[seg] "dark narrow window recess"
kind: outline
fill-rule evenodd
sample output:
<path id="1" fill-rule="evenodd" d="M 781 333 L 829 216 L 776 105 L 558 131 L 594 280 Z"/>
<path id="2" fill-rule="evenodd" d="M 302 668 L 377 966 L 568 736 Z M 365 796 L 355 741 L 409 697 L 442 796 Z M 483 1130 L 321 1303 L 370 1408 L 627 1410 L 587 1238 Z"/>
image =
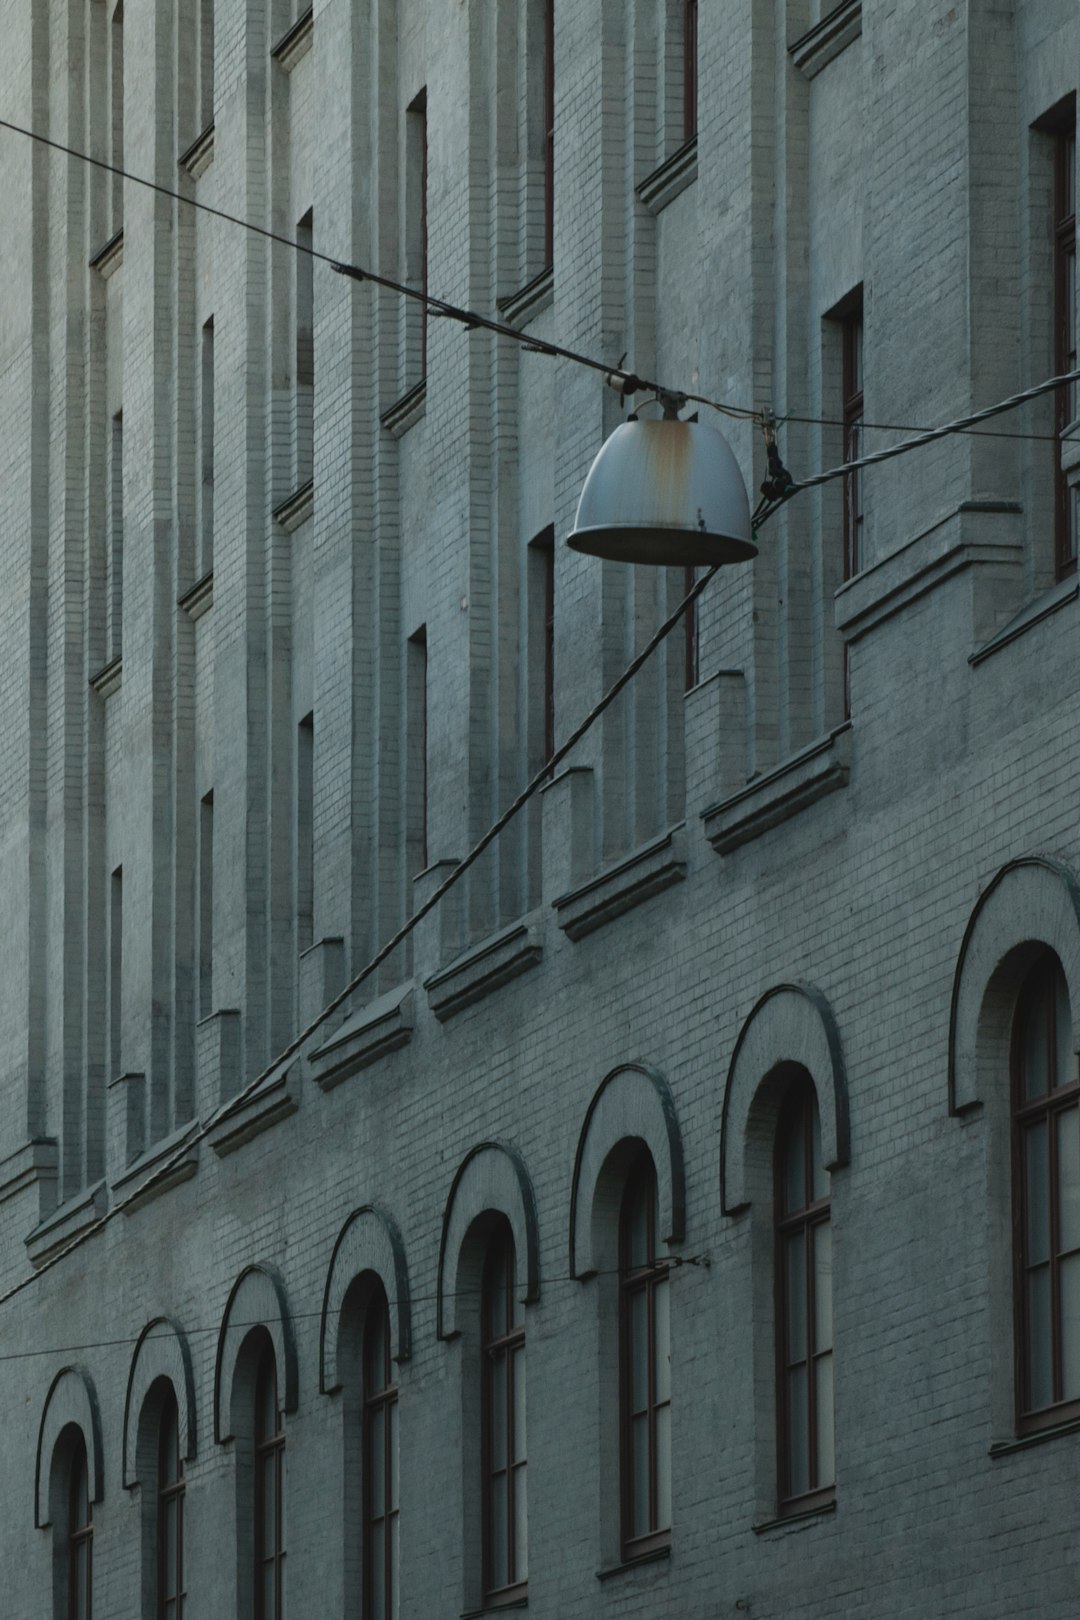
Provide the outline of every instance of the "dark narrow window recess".
<path id="1" fill-rule="evenodd" d="M 108 1039 L 109 1079 L 114 1080 L 123 1073 L 122 1015 L 123 1003 L 123 868 L 119 866 L 111 874 L 109 890 L 109 995 L 108 999 L 109 1025 Z"/>
<path id="2" fill-rule="evenodd" d="M 832 1253 L 828 1173 L 823 1169 L 817 1100 L 810 1077 L 803 1071 L 793 1078 L 778 1121 L 774 1161 L 778 1506 L 780 1516 L 794 1516 L 828 1503 L 835 1491 L 833 1398 Z"/>
<path id="3" fill-rule="evenodd" d="M 406 110 L 406 280 L 426 294 L 429 284 L 428 247 L 429 239 L 428 206 L 428 154 L 427 91 L 425 86 L 416 96 Z M 419 379 L 426 377 L 427 360 L 428 323 L 426 306 L 410 303 L 405 319 L 418 325 L 419 349 Z M 417 376 L 416 367 L 407 360 L 407 371 L 411 378 Z"/>
<path id="4" fill-rule="evenodd" d="M 698 124 L 698 0 L 684 0 L 683 110 L 683 138 L 687 143 L 696 136 Z"/>
<path id="5" fill-rule="evenodd" d="M 398 1476 L 398 1392 L 391 1355 L 389 1306 L 380 1286 L 365 1315 L 363 1346 L 363 1547 L 364 1589 L 363 1620 L 398 1620 L 399 1513 Z"/>
<path id="6" fill-rule="evenodd" d="M 313 714 L 309 713 L 298 724 L 296 738 L 296 813 L 295 832 L 296 850 L 295 883 L 296 952 L 298 956 L 310 948 L 314 940 L 314 799 L 315 731 Z"/>
<path id="7" fill-rule="evenodd" d="M 1070 115 L 1054 132 L 1054 371 L 1056 376 L 1077 368 L 1076 304 L 1076 143 L 1075 102 Z M 1080 515 L 1080 492 L 1070 486 L 1061 464 L 1060 450 L 1055 446 L 1055 532 L 1056 574 L 1059 579 L 1076 572 Z M 1080 394 L 1075 383 L 1055 391 L 1055 427 L 1059 439 L 1077 418 Z"/>
<path id="8" fill-rule="evenodd" d="M 553 525 L 549 525 L 529 543 L 527 562 L 528 569 L 529 643 L 527 647 L 530 727 L 530 768 L 535 770 L 550 758 L 555 749 L 555 554 Z"/>
<path id="9" fill-rule="evenodd" d="M 111 420 L 109 435 L 109 466 L 107 496 L 108 508 L 108 537 L 106 562 L 107 584 L 106 617 L 108 660 L 121 656 L 122 648 L 124 543 L 123 436 L 123 413 L 118 411 Z"/>
<path id="10" fill-rule="evenodd" d="M 843 459 L 848 463 L 862 454 L 864 407 L 863 321 L 862 288 L 853 295 L 851 306 L 842 318 L 842 373 Z M 848 580 L 861 571 L 864 564 L 863 532 L 864 528 L 863 477 L 861 470 L 848 474 L 844 480 L 843 578 Z"/>
<path id="11" fill-rule="evenodd" d="M 80 1435 L 73 1449 L 69 1467 L 68 1488 L 66 1581 L 67 1589 L 64 1610 L 66 1620 L 92 1620 L 92 1595 L 93 1577 L 92 1562 L 93 1540 L 92 1506 L 89 1493 L 88 1459 L 84 1440 Z"/>
<path id="12" fill-rule="evenodd" d="M 670 1543 L 672 1496 L 671 1459 L 670 1278 L 657 1252 L 659 1221 L 657 1182 L 652 1156 L 643 1148 L 629 1171 L 623 1192 L 619 1228 L 620 1452 L 622 1559 L 627 1563 L 654 1555 Z"/>
<path id="13" fill-rule="evenodd" d="M 214 899 L 214 798 L 212 789 L 201 799 L 199 818 L 199 908 L 198 931 L 199 964 L 198 983 L 198 1003 L 200 1019 L 209 1017 L 213 1010 L 213 921 Z"/>
<path id="14" fill-rule="evenodd" d="M 184 1468 L 179 1442 L 179 1416 L 175 1396 L 171 1393 L 164 1403 L 159 1425 L 157 1484 L 157 1620 L 182 1620 L 186 1596 L 184 1576 L 184 1507 L 185 1491 Z"/>
<path id="15" fill-rule="evenodd" d="M 525 1334 L 523 1308 L 518 1296 L 514 1242 L 508 1223 L 501 1220 L 490 1242 L 484 1266 L 481 1293 L 481 1373 L 483 1485 L 483 1587 L 485 1603 L 493 1607 L 520 1602 L 527 1594 L 527 1526 L 525 1396 Z"/>
<path id="16" fill-rule="evenodd" d="M 214 356 L 215 321 L 212 316 L 202 327 L 199 403 L 199 518 L 200 578 L 213 570 L 214 508 L 215 363 Z"/>
<path id="17" fill-rule="evenodd" d="M 1012 1036 L 1014 1237 L 1017 1432 L 1022 1436 L 1056 1428 L 1080 1417 L 1080 1191 L 1080 1073 L 1073 1048 L 1071 1008 L 1063 970 L 1056 954 L 1045 950 L 1031 968 L 1018 997 Z"/>
<path id="18" fill-rule="evenodd" d="M 315 361 L 314 342 L 313 211 L 309 209 L 297 223 L 296 240 L 301 250 L 294 255 L 295 269 L 295 344 L 294 367 L 295 386 L 293 431 L 294 435 L 293 489 L 298 491 L 313 478 Z"/>
<path id="19" fill-rule="evenodd" d="M 253 1541 L 254 1551 L 254 1620 L 283 1620 L 283 1576 L 285 1553 L 283 1538 L 283 1478 L 285 1437 L 282 1428 L 275 1357 L 272 1341 L 267 1336 L 259 1357 L 255 1382 L 253 1435 L 254 1443 Z"/>
<path id="20" fill-rule="evenodd" d="M 428 866 L 428 656 L 426 626 L 421 626 L 406 643 L 406 738 L 405 757 L 406 855 L 407 875 L 411 880 Z"/>
<path id="21" fill-rule="evenodd" d="M 688 608 L 684 616 L 684 691 L 690 691 L 699 681 L 699 671 L 698 601 L 694 601 Z M 684 597 L 690 592 L 696 582 L 697 572 L 694 566 L 686 566 L 683 571 L 683 586 L 682 593 Z"/>
<path id="22" fill-rule="evenodd" d="M 545 267 L 552 265 L 554 260 L 554 223 L 555 179 L 554 156 L 555 130 L 555 55 L 554 0 L 544 0 L 544 127 L 545 133 L 544 156 L 544 227 L 543 254 Z"/>

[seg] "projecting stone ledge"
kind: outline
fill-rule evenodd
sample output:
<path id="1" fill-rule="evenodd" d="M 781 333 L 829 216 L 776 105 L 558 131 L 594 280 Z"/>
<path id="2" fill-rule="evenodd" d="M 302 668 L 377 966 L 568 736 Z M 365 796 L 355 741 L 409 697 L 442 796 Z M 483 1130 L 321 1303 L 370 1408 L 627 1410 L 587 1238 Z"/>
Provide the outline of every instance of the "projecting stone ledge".
<path id="1" fill-rule="evenodd" d="M 407 981 L 353 1014 L 319 1047 L 310 1053 L 308 1059 L 314 1079 L 325 1090 L 329 1090 L 391 1052 L 406 1045 L 412 1036 L 414 995 L 412 981 Z"/>
<path id="2" fill-rule="evenodd" d="M 680 823 L 622 858 L 593 878 L 559 897 L 553 903 L 559 925 L 570 938 L 576 941 L 632 908 L 684 879 L 686 874 L 685 823 Z"/>
<path id="3" fill-rule="evenodd" d="M 430 1007 L 440 1021 L 444 1021 L 538 963 L 543 952 L 541 920 L 538 913 L 533 913 L 468 949 L 425 981 Z"/>
<path id="4" fill-rule="evenodd" d="M 852 729 L 849 721 L 736 793 L 704 811 L 702 817 L 707 838 L 718 853 L 725 854 L 759 836 L 828 794 L 846 786 L 849 778 L 852 754 Z"/>

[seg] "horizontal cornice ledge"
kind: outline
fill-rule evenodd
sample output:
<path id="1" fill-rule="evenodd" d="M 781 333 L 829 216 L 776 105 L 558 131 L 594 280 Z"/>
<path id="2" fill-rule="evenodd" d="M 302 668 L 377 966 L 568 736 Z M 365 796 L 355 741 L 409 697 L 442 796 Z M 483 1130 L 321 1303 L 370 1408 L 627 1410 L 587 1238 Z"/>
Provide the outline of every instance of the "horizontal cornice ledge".
<path id="1" fill-rule="evenodd" d="M 549 264 L 517 291 L 497 301 L 497 309 L 503 320 L 509 324 L 523 326 L 545 309 L 551 306 L 554 300 L 554 267 Z"/>
<path id="2" fill-rule="evenodd" d="M 1023 509 L 1016 501 L 965 501 L 898 550 L 876 562 L 842 585 L 835 595 L 835 624 L 849 644 L 906 610 L 912 603 L 964 570 L 987 567 L 1005 575 L 1014 575 L 1019 589 L 1023 555 L 1020 521 Z"/>
<path id="3" fill-rule="evenodd" d="M 27 1142 L 0 1162 L 0 1204 L 5 1202 L 38 1183 L 44 1182 L 55 1183 L 58 1175 L 59 1155 L 58 1144 L 56 1138 L 37 1138 Z"/>
<path id="4" fill-rule="evenodd" d="M 308 6 L 306 10 L 271 49 L 271 57 L 287 72 L 291 72 L 302 58 L 311 50 L 313 39 L 313 6 Z"/>
<path id="5" fill-rule="evenodd" d="M 703 811 L 702 819 L 709 842 L 718 853 L 725 854 L 763 834 L 825 796 L 848 785 L 852 758 L 853 734 L 850 721 L 804 749 L 735 794 Z"/>
<path id="6" fill-rule="evenodd" d="M 698 138 L 696 134 L 662 163 L 635 187 L 635 193 L 648 210 L 656 215 L 696 180 L 698 168 Z"/>
<path id="7" fill-rule="evenodd" d="M 307 1056 L 314 1080 L 325 1090 L 329 1090 L 410 1041 L 414 1025 L 414 985 L 409 980 L 350 1016 L 323 1044 Z"/>
<path id="8" fill-rule="evenodd" d="M 591 879 L 555 899 L 553 905 L 560 928 L 573 940 L 577 941 L 632 908 L 686 878 L 686 823 L 680 823 L 635 850 Z"/>
<path id="9" fill-rule="evenodd" d="M 198 1145 L 193 1143 L 184 1154 L 180 1152 L 189 1136 L 196 1130 L 197 1121 L 189 1121 L 186 1125 L 154 1144 L 130 1164 L 111 1184 L 113 1195 L 125 1214 L 130 1214 L 195 1175 L 198 1165 Z M 178 1155 L 175 1163 L 168 1163 L 172 1155 Z"/>
<path id="10" fill-rule="evenodd" d="M 107 1206 L 107 1187 L 104 1178 L 81 1191 L 58 1208 L 27 1235 L 25 1241 L 28 1257 L 32 1265 L 39 1267 L 70 1242 L 93 1226 L 105 1213 Z"/>
<path id="11" fill-rule="evenodd" d="M 809 80 L 814 77 L 862 33 L 862 0 L 842 0 L 828 15 L 789 45 L 788 52 L 794 66 Z"/>
<path id="12" fill-rule="evenodd" d="M 226 1104 L 218 1121 L 207 1132 L 212 1147 L 219 1157 L 224 1157 L 236 1151 L 295 1112 L 299 1105 L 297 1074 L 299 1065 L 293 1064 L 275 1073 L 242 1102 Z"/>
<path id="13" fill-rule="evenodd" d="M 476 1001 L 533 967 L 541 960 L 543 949 L 540 913 L 532 913 L 468 949 L 424 982 L 430 1008 L 440 1021 L 445 1021 Z"/>

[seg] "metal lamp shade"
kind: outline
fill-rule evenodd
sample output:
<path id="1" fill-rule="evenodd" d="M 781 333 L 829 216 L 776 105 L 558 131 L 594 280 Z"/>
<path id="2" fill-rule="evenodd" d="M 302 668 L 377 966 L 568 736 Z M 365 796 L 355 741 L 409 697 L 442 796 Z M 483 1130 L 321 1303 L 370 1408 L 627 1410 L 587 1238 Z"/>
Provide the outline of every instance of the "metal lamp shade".
<path id="1" fill-rule="evenodd" d="M 746 486 L 732 451 L 720 433 L 704 424 L 669 420 L 624 422 L 604 443 L 589 472 L 580 497 L 574 528 L 566 543 L 573 549 L 606 559 L 638 564 L 689 566 L 740 562 L 755 556 Z"/>

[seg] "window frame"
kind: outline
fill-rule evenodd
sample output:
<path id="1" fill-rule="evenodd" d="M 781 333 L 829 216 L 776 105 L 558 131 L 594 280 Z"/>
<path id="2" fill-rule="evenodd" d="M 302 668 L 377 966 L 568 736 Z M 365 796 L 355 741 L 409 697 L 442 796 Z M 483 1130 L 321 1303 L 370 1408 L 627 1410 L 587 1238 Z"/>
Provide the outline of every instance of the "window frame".
<path id="1" fill-rule="evenodd" d="M 179 1407 L 175 1394 L 171 1388 L 159 1414 L 157 1450 L 156 1553 L 156 1613 L 159 1620 L 182 1620 L 186 1603 L 186 1590 L 184 1580 L 184 1503 L 185 1493 L 184 1462 L 180 1447 Z M 166 1555 L 168 1544 L 168 1516 L 171 1509 L 175 1509 L 174 1550 L 171 1573 L 175 1591 L 171 1595 L 167 1590 L 170 1572 Z"/>
<path id="2" fill-rule="evenodd" d="M 544 151 L 543 222 L 543 265 L 545 269 L 554 266 L 554 189 L 555 85 L 554 0 L 544 0 Z"/>
<path id="3" fill-rule="evenodd" d="M 399 1610 L 399 1569 L 397 1553 L 397 1530 L 399 1523 L 398 1467 L 396 1418 L 399 1392 L 393 1369 L 389 1304 L 381 1283 L 365 1311 L 362 1344 L 362 1442 L 363 1620 L 395 1620 Z M 383 1538 L 384 1599 L 380 1605 L 373 1587 L 374 1564 L 370 1552 L 376 1533 Z M 375 1414 L 383 1413 L 381 1456 L 375 1456 Z M 372 1512 L 375 1499 L 374 1486 L 377 1470 L 381 1475 L 382 1513 Z M 381 1365 L 375 1366 L 377 1355 Z"/>
<path id="4" fill-rule="evenodd" d="M 93 1506 L 90 1488 L 88 1456 L 85 1439 L 80 1431 L 73 1445 L 69 1462 L 67 1488 L 67 1546 L 66 1550 L 67 1596 L 66 1608 L 67 1620 L 92 1620 L 93 1598 Z M 85 1607 L 79 1604 L 79 1562 L 85 1550 Z M 83 1497 L 85 1497 L 85 1519 L 82 1514 Z"/>
<path id="5" fill-rule="evenodd" d="M 268 1339 L 259 1354 L 255 1372 L 253 1402 L 253 1456 L 254 1476 L 252 1493 L 254 1570 L 253 1607 L 254 1620 L 283 1620 L 283 1569 L 285 1554 L 283 1539 L 283 1484 L 285 1436 L 283 1432 L 275 1352 L 272 1342 Z M 265 1538 L 267 1483 L 267 1473 L 271 1476 L 273 1493 L 272 1546 L 268 1554 Z M 268 1609 L 264 1601 L 263 1568 L 268 1562 L 273 1564 L 273 1607 Z M 266 1434 L 264 1409 L 268 1393 L 273 1398 L 274 1432 Z"/>
<path id="6" fill-rule="evenodd" d="M 482 1477 L 481 1508 L 482 1585 L 484 1606 L 491 1608 L 521 1603 L 528 1595 L 527 1547 L 522 1571 L 516 1545 L 518 1490 L 525 1489 L 527 1514 L 527 1437 L 524 1456 L 517 1460 L 515 1416 L 519 1383 L 525 1380 L 525 1325 L 517 1291 L 516 1247 L 509 1224 L 502 1219 L 492 1235 L 485 1254 L 481 1284 L 481 1443 Z M 501 1586 L 494 1585 L 493 1560 L 495 1502 L 499 1491 L 505 1491 L 507 1581 Z M 504 1380 L 505 1464 L 497 1469 L 493 1454 L 494 1404 L 497 1392 L 496 1365 L 506 1366 Z M 496 1277 L 504 1304 L 503 1320 L 493 1319 Z"/>
<path id="7" fill-rule="evenodd" d="M 1060 1273 L 1062 1259 L 1079 1251 L 1056 1252 L 1059 1224 L 1060 1188 L 1056 1147 L 1060 1116 L 1075 1109 L 1080 1113 L 1080 1070 L 1072 1053 L 1074 1079 L 1064 1087 L 1051 1083 L 1036 1098 L 1025 1098 L 1024 1042 L 1030 1017 L 1041 1011 L 1049 1011 L 1046 1026 L 1046 1064 L 1048 1081 L 1053 1082 L 1057 1063 L 1057 1032 L 1051 980 L 1046 977 L 1055 967 L 1065 983 L 1059 957 L 1048 948 L 1028 970 L 1017 994 L 1010 1043 L 1013 1257 L 1015 1426 L 1019 1437 L 1080 1419 L 1080 1394 L 1067 1398 L 1060 1396 L 1062 1324 Z M 1037 1409 L 1030 1404 L 1031 1364 L 1028 1352 L 1029 1315 L 1024 1284 L 1028 1270 L 1028 1184 L 1023 1147 L 1025 1132 L 1044 1119 L 1047 1127 L 1048 1207 L 1049 1240 L 1051 1369 L 1053 1401 Z"/>
<path id="8" fill-rule="evenodd" d="M 672 1408 L 670 1382 L 666 1401 L 656 1399 L 656 1372 L 661 1348 L 658 1343 L 656 1301 L 659 1289 L 670 1287 L 670 1272 L 665 1258 L 657 1256 L 658 1190 L 655 1165 L 648 1149 L 643 1146 L 626 1173 L 620 1206 L 618 1239 L 619 1335 L 620 1546 L 623 1563 L 646 1559 L 671 1545 L 671 1524 L 659 1524 L 658 1497 L 659 1446 L 656 1413 L 663 1407 Z M 638 1293 L 645 1293 L 648 1365 L 646 1370 L 647 1460 L 649 1475 L 649 1530 L 634 1534 L 633 1508 L 635 1480 L 633 1454 L 632 1422 L 635 1414 L 632 1408 L 632 1300 Z M 644 1201 L 646 1217 L 645 1261 L 636 1267 L 630 1263 L 630 1227 L 638 1198 Z M 667 1348 L 670 1357 L 670 1336 Z"/>
<path id="9" fill-rule="evenodd" d="M 688 144 L 697 137 L 698 129 L 698 0 L 684 0 L 683 13 L 683 135 L 684 143 Z"/>
<path id="10" fill-rule="evenodd" d="M 834 1333 L 827 1351 L 816 1347 L 815 1233 L 831 1221 L 831 1190 L 824 1170 L 826 1193 L 821 1197 L 813 1197 L 815 1147 L 820 1141 L 820 1118 L 816 1093 L 811 1079 L 805 1073 L 792 1081 L 780 1109 L 774 1140 L 773 1169 L 774 1209 L 774 1307 L 775 1343 L 777 1508 L 779 1517 L 793 1516 L 826 1506 L 836 1499 L 835 1460 L 832 1481 L 823 1482 L 817 1477 L 820 1451 L 815 1364 L 825 1356 L 834 1357 Z M 792 1417 L 787 1388 L 787 1372 L 800 1363 L 789 1360 L 787 1352 L 791 1323 L 788 1305 L 788 1259 L 792 1238 L 804 1233 L 806 1361 L 807 1370 L 806 1435 L 809 1489 L 795 1493 L 791 1488 Z M 801 1208 L 786 1208 L 784 1168 L 789 1143 L 796 1128 L 803 1132 L 803 1182 L 810 1195 Z"/>

